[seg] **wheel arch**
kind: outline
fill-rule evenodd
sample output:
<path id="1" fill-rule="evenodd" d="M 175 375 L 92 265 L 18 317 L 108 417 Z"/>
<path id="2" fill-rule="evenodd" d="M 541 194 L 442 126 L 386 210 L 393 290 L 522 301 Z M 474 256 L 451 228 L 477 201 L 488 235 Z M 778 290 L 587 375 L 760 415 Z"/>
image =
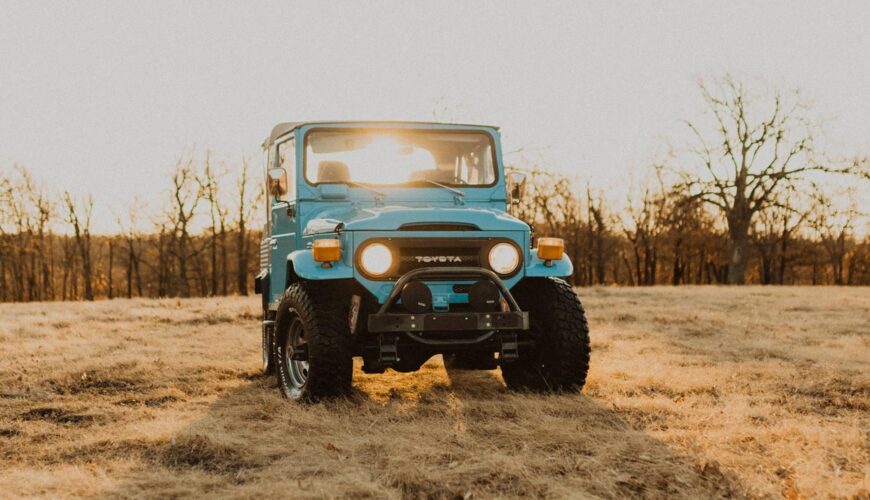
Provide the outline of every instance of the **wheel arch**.
<path id="1" fill-rule="evenodd" d="M 314 260 L 312 249 L 302 249 L 290 253 L 287 258 L 285 285 L 285 289 L 294 283 L 304 280 L 318 281 L 348 279 L 353 278 L 353 269 L 342 261 L 334 262 L 328 267 L 324 267 L 323 263 Z"/>
<path id="2" fill-rule="evenodd" d="M 525 277 L 529 278 L 546 277 L 554 277 L 565 278 L 573 275 L 573 264 L 568 256 L 564 255 L 560 260 L 549 261 L 549 263 L 538 258 L 536 249 L 531 250 L 529 262 L 525 269 Z"/>

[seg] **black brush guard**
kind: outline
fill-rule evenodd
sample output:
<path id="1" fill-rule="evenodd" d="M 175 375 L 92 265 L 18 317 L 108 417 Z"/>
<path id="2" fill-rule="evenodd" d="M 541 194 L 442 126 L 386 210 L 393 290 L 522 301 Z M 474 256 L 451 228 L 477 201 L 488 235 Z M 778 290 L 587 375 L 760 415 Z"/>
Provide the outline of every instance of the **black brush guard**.
<path id="1" fill-rule="evenodd" d="M 498 275 L 487 269 L 472 267 L 433 267 L 412 270 L 403 275 L 396 283 L 388 297 L 377 313 L 368 316 L 368 331 L 374 333 L 404 333 L 414 340 L 427 345 L 454 345 L 473 344 L 485 341 L 497 331 L 514 330 L 528 330 L 529 326 L 528 312 L 522 311 L 514 298 Z M 426 278 L 442 279 L 456 277 L 466 279 L 470 276 L 477 276 L 488 280 L 496 285 L 511 309 L 503 312 L 459 312 L 397 313 L 388 312 L 395 304 L 404 286 L 412 280 Z M 480 335 L 470 338 L 448 340 L 422 337 L 422 332 L 480 332 Z"/>

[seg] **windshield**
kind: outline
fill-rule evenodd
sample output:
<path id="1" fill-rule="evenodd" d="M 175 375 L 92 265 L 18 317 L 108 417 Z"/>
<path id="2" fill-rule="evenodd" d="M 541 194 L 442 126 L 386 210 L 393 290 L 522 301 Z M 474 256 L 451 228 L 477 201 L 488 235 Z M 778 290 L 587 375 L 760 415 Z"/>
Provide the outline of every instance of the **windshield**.
<path id="1" fill-rule="evenodd" d="M 408 186 L 431 187 L 437 183 L 449 186 L 491 186 L 496 179 L 492 141 L 490 135 L 480 132 L 410 131 L 374 129 L 357 129 L 353 130 L 314 130 L 307 134 L 305 150 L 305 176 L 310 183 L 343 183 L 379 186 Z"/>

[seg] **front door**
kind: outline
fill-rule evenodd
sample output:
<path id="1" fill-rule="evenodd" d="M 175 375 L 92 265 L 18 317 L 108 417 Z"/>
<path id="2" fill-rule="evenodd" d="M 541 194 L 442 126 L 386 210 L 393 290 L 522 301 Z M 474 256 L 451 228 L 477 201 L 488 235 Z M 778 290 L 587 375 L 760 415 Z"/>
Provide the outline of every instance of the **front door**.
<path id="1" fill-rule="evenodd" d="M 295 187 L 296 171 L 296 159 L 295 142 L 292 137 L 279 143 L 274 151 L 273 164 L 284 169 L 286 173 L 287 185 L 287 193 L 279 198 L 272 197 L 271 201 L 270 226 L 270 238 L 269 242 L 271 250 L 270 260 L 271 262 L 270 281 L 271 304 L 278 302 L 286 289 L 287 263 L 287 256 L 296 249 L 297 239 L 296 191 Z"/>

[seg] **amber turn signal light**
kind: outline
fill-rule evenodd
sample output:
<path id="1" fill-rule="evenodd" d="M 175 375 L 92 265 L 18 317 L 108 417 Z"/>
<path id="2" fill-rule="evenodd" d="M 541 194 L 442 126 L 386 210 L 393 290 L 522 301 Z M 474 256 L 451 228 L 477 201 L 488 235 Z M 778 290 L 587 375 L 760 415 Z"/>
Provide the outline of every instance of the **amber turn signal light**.
<path id="1" fill-rule="evenodd" d="M 314 241 L 313 248 L 313 256 L 315 261 L 327 263 L 337 261 L 340 259 L 340 242 L 336 239 L 320 239 Z"/>
<path id="2" fill-rule="evenodd" d="M 543 237 L 538 239 L 538 258 L 545 261 L 558 260 L 562 259 L 564 252 L 564 240 L 560 238 L 548 237 Z"/>

